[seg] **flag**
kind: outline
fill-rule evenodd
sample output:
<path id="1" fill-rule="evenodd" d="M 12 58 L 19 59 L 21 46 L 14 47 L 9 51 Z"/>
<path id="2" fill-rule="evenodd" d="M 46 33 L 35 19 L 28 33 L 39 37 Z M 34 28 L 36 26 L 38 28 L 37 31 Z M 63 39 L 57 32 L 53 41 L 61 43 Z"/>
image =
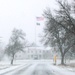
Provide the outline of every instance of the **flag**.
<path id="1" fill-rule="evenodd" d="M 39 21 L 43 21 L 44 19 L 44 17 L 36 17 L 36 20 Z"/>

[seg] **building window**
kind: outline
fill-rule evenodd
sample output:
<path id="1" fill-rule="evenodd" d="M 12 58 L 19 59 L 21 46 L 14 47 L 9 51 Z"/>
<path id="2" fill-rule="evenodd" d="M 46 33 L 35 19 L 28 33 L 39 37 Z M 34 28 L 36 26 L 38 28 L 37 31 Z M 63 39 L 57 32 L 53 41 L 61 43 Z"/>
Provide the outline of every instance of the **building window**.
<path id="1" fill-rule="evenodd" d="M 30 56 L 33 58 L 33 55 Z"/>
<path id="2" fill-rule="evenodd" d="M 33 53 L 33 51 L 30 52 Z"/>
<path id="3" fill-rule="evenodd" d="M 41 58 L 41 55 L 39 55 L 39 58 Z"/>

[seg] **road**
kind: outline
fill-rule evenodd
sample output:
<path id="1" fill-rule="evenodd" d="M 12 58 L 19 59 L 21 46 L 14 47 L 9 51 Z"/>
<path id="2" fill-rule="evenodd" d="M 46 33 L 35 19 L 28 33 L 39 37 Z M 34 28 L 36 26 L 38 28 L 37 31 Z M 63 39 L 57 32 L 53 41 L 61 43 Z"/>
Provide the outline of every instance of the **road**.
<path id="1" fill-rule="evenodd" d="M 51 64 L 48 62 L 49 63 L 45 62 L 39 62 L 37 63 L 36 61 L 35 63 L 31 63 L 29 64 L 28 62 L 28 64 L 17 69 L 9 72 L 7 72 L 3 74 L 0 75 L 75 75 L 75 72 L 70 72 L 62 68 L 60 68 Z"/>

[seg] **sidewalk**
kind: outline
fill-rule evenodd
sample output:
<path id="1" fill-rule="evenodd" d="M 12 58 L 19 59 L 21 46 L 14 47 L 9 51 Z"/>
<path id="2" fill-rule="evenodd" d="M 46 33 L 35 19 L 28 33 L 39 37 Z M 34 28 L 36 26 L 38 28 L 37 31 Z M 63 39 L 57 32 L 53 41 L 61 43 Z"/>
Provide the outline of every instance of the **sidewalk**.
<path id="1" fill-rule="evenodd" d="M 58 65 L 58 66 L 68 70 L 74 72 L 75 72 L 75 63 L 72 63 L 68 64 L 64 65 L 66 66 L 60 65 Z"/>
<path id="2" fill-rule="evenodd" d="M 49 64 L 48 67 L 55 75 L 75 75 L 75 72 L 70 71 L 66 68 L 61 67 L 63 66 L 53 65 Z"/>
<path id="3" fill-rule="evenodd" d="M 6 68 L 0 70 L 0 75 L 6 73 L 17 69 L 23 66 L 28 65 L 26 64 L 23 64 L 15 66 L 13 65 L 9 66 Z"/>

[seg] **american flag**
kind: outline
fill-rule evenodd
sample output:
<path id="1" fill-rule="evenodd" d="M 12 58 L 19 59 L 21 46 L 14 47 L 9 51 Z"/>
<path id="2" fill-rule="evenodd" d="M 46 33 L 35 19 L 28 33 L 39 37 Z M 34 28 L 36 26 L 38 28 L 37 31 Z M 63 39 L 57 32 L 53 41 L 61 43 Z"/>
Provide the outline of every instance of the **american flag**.
<path id="1" fill-rule="evenodd" d="M 44 19 L 44 17 L 36 17 L 36 20 L 39 21 L 43 21 Z"/>

